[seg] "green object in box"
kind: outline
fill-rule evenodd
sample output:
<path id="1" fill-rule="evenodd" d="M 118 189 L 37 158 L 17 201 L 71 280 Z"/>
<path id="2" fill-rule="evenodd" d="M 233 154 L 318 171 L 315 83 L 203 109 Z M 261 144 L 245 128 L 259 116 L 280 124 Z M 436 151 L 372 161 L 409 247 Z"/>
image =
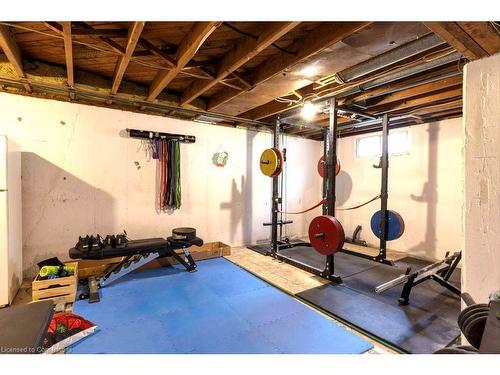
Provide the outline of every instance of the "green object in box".
<path id="1" fill-rule="evenodd" d="M 41 278 L 45 278 L 54 275 L 59 275 L 60 269 L 62 267 L 56 266 L 43 266 L 40 270 L 39 274 Z M 67 276 L 73 275 L 75 271 L 75 267 L 73 266 L 64 266 L 63 269 L 67 274 Z"/>

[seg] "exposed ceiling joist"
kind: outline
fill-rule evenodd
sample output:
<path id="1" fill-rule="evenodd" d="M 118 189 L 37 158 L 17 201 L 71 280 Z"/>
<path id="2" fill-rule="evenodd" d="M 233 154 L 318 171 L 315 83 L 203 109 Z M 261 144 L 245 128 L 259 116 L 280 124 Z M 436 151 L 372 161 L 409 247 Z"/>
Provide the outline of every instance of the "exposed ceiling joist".
<path id="1" fill-rule="evenodd" d="M 125 72 L 130 61 L 145 24 L 145 22 L 133 22 L 128 31 L 126 46 L 124 55 L 120 56 L 116 65 L 113 77 L 113 81 L 111 90 L 111 94 L 116 94 L 118 90 L 122 80 Z"/>
<path id="2" fill-rule="evenodd" d="M 500 50 L 500 36 L 499 32 L 495 28 L 493 22 L 458 22 L 458 25 L 478 43 L 487 52 L 491 55 L 498 53 Z"/>
<path id="3" fill-rule="evenodd" d="M 369 112 L 377 115 L 384 113 L 389 113 L 401 110 L 408 110 L 408 109 L 424 105 L 429 105 L 430 103 L 437 102 L 454 98 L 461 98 L 462 94 L 462 86 L 458 87 L 453 87 L 440 92 L 434 93 L 420 97 L 416 98 L 411 98 L 377 106 L 370 108 Z"/>
<path id="4" fill-rule="evenodd" d="M 140 37 L 138 41 L 138 44 L 153 54 L 161 58 L 171 67 L 175 67 L 176 65 L 176 61 L 166 53 L 144 38 Z"/>
<path id="5" fill-rule="evenodd" d="M 72 32 L 76 36 L 99 36 L 112 38 L 113 37 L 126 37 L 127 35 L 127 30 L 125 29 L 112 28 L 110 29 L 96 28 L 93 28 L 89 29 L 77 29 Z"/>
<path id="6" fill-rule="evenodd" d="M 67 75 L 67 82 L 69 87 L 74 87 L 74 79 L 73 58 L 72 37 L 71 22 L 61 22 L 62 29 L 64 41 L 65 56 Z"/>
<path id="7" fill-rule="evenodd" d="M 299 96 L 293 95 L 288 95 L 282 99 L 288 99 L 291 101 L 287 103 L 283 101 L 274 100 L 240 114 L 241 117 L 251 119 L 258 120 L 269 117 L 290 109 L 297 107 L 300 104 L 293 104 L 291 100 L 297 100 Z M 302 97 L 305 97 L 312 94 L 314 91 L 314 84 L 310 84 L 297 90 L 296 89 L 296 93 Z"/>
<path id="8" fill-rule="evenodd" d="M 390 93 L 404 90 L 408 88 L 418 86 L 423 83 L 434 82 L 446 78 L 456 76 L 462 77 L 462 73 L 457 65 L 455 64 L 452 66 L 445 67 L 428 73 L 423 73 L 413 76 L 407 79 L 403 79 L 390 83 L 341 99 L 341 104 L 345 102 L 357 102 L 364 101 Z"/>
<path id="9" fill-rule="evenodd" d="M 255 69 L 247 80 L 254 86 L 263 82 L 271 78 L 277 74 L 331 45 L 361 30 L 370 24 L 370 22 L 348 22 L 344 23 L 324 23 L 314 29 L 306 36 L 288 46 L 287 50 L 294 52 L 296 54 L 281 53 L 268 60 Z M 235 97 L 241 92 L 226 89 L 221 91 L 213 96 L 207 103 L 207 109 L 212 110 Z"/>
<path id="10" fill-rule="evenodd" d="M 108 37 L 99 36 L 98 39 L 109 47 L 116 53 L 123 55 L 125 52 L 125 48 Z M 82 29 L 90 31 L 95 30 L 93 27 L 84 22 L 73 22 L 73 26 L 74 25 Z M 74 32 L 78 33 L 79 32 L 75 30 Z"/>
<path id="11" fill-rule="evenodd" d="M 216 85 L 237 69 L 257 55 L 299 24 L 301 22 L 280 22 L 267 26 L 257 39 L 245 37 L 228 52 L 219 63 L 216 69 L 215 79 L 207 81 L 195 81 L 181 96 L 181 105 L 186 105 L 205 92 Z"/>
<path id="12" fill-rule="evenodd" d="M 424 84 L 405 90 L 400 91 L 383 96 L 371 99 L 365 102 L 367 106 L 380 105 L 393 102 L 395 101 L 427 94 L 433 92 L 454 86 L 458 86 L 462 84 L 462 77 L 458 75 L 451 77 L 447 78 L 437 81 Z"/>
<path id="13" fill-rule="evenodd" d="M 470 61 L 474 60 L 489 56 L 490 55 L 455 22 L 426 22 L 425 25 L 432 31 L 438 35 Z"/>
<path id="14" fill-rule="evenodd" d="M 12 37 L 8 26 L 0 25 L 0 46 L 5 54 L 7 58 L 12 65 L 15 71 L 19 78 L 26 78 L 24 71 L 23 62 L 22 56 L 19 48 L 16 43 Z M 32 91 L 30 85 L 24 82 L 23 86 L 28 92 Z"/>
<path id="15" fill-rule="evenodd" d="M 63 22 L 58 22 L 60 23 L 54 22 L 43 22 L 44 25 L 48 28 L 54 32 L 59 35 L 65 35 L 63 34 L 64 32 L 62 26 Z"/>
<path id="16" fill-rule="evenodd" d="M 210 35 L 220 24 L 220 22 L 201 22 L 195 24 L 181 42 L 176 54 L 176 66 L 168 71 L 162 71 L 157 74 L 150 86 L 147 101 L 153 101 L 168 85 L 189 62 L 193 57 L 204 42 Z"/>

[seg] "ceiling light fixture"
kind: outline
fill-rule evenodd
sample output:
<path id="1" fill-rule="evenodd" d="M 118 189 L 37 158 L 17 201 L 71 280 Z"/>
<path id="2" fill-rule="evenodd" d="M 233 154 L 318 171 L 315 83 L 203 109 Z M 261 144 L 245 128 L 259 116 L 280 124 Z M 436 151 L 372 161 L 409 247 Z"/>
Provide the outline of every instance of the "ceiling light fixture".
<path id="1" fill-rule="evenodd" d="M 317 65 L 316 64 L 312 64 L 307 66 L 301 71 L 301 75 L 306 78 L 313 78 L 317 76 L 319 70 Z"/>
<path id="2" fill-rule="evenodd" d="M 317 112 L 317 106 L 310 102 L 311 101 L 306 101 L 303 105 L 301 113 L 302 117 L 306 120 L 312 120 L 315 116 Z"/>

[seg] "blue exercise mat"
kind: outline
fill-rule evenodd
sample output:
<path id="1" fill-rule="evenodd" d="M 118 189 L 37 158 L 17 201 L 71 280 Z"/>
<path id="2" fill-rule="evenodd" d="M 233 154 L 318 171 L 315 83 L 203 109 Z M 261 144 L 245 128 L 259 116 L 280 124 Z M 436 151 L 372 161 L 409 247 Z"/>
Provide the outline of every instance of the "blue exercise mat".
<path id="1" fill-rule="evenodd" d="M 222 257 L 198 262 L 198 272 L 189 273 L 177 266 L 151 269 L 129 275 L 101 290 L 101 303 L 89 304 L 87 300 L 75 302 L 73 312 L 95 323 L 98 327 L 95 333 L 71 347 L 69 353 L 216 353 L 224 354 L 235 353 L 295 353 L 358 354 L 373 347 L 369 342 L 345 329 L 303 304 Z"/>

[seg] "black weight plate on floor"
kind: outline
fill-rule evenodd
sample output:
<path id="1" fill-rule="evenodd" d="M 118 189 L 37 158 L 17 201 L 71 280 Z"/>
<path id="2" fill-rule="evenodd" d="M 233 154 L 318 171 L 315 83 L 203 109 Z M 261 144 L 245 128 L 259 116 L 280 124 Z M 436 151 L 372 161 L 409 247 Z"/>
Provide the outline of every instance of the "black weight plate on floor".
<path id="1" fill-rule="evenodd" d="M 470 345 L 457 345 L 456 347 L 460 349 L 465 350 L 476 353 L 478 353 L 478 349 Z"/>
<path id="2" fill-rule="evenodd" d="M 481 315 L 473 319 L 466 325 L 463 333 L 469 343 L 476 348 L 479 348 L 482 338 L 486 322 L 488 318 L 487 312 L 485 315 Z"/>
<path id="3" fill-rule="evenodd" d="M 479 317 L 483 316 L 487 316 L 489 313 L 489 311 L 475 310 L 474 309 L 474 313 L 470 315 L 462 321 L 462 331 L 465 335 L 465 329 L 470 322 Z"/>
<path id="4" fill-rule="evenodd" d="M 452 347 L 447 347 L 436 351 L 434 354 L 476 354 L 478 353 L 459 346 L 454 346 Z"/>
<path id="5" fill-rule="evenodd" d="M 487 304 L 475 304 L 465 308 L 460 314 L 457 320 L 458 326 L 462 331 L 463 323 L 470 315 L 476 313 L 474 312 L 484 311 L 485 309 L 489 310 L 489 308 Z"/>

